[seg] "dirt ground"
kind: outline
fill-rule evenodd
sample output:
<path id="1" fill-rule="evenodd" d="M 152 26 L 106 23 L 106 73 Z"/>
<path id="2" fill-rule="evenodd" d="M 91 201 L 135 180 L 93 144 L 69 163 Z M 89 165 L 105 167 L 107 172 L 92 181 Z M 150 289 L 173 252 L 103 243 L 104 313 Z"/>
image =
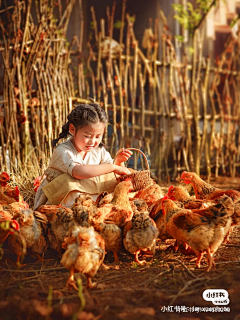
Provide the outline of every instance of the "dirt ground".
<path id="1" fill-rule="evenodd" d="M 142 256 L 139 258 L 147 261 L 144 266 L 140 266 L 133 262 L 133 256 L 126 251 L 122 251 L 119 255 L 121 263 L 117 268 L 112 266 L 107 270 L 101 267 L 94 279 L 98 286 L 92 289 L 86 289 L 86 280 L 84 276 L 76 275 L 76 278 L 83 279 L 79 291 L 67 291 L 64 287 L 70 272 L 60 265 L 60 259 L 54 251 L 48 251 L 43 262 L 37 261 L 30 257 L 25 257 L 24 264 L 21 268 L 14 267 L 6 258 L 14 261 L 14 257 L 6 247 L 4 257 L 0 261 L 0 320 L 41 319 L 79 319 L 83 320 L 102 319 L 109 319 L 114 320 L 129 319 L 133 320 L 138 319 L 168 319 L 193 320 L 204 319 L 208 320 L 215 319 L 227 319 L 240 320 L 240 308 L 239 304 L 240 288 L 240 227 L 236 227 L 231 234 L 229 244 L 222 244 L 215 256 L 216 267 L 208 273 L 205 271 L 207 264 L 204 258 L 201 269 L 195 269 L 195 261 L 190 261 L 195 256 L 185 256 L 180 253 L 174 253 L 167 249 L 173 241 L 164 242 L 158 239 L 155 257 Z M 202 294 L 205 289 L 224 289 L 228 291 L 230 302 L 226 307 L 230 308 L 230 312 L 210 312 L 187 309 L 187 307 L 214 307 L 213 302 L 203 300 Z M 240 189 L 240 179 L 232 179 L 224 177 L 210 182 L 217 187 Z M 112 253 L 108 253 L 105 260 L 105 265 L 110 265 L 114 258 Z M 167 309 L 168 306 L 174 307 Z"/>

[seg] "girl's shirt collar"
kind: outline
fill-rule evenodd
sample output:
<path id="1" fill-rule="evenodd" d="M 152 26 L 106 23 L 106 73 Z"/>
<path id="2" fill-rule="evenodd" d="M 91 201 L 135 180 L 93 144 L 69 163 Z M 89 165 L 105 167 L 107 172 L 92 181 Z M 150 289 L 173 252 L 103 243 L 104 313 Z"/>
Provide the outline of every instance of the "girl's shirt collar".
<path id="1" fill-rule="evenodd" d="M 91 152 L 86 152 L 85 154 L 78 151 L 74 145 L 71 139 L 69 139 L 70 142 L 72 146 L 76 152 L 76 153 L 79 158 L 80 156 L 83 163 L 86 162 L 87 162 L 87 160 L 90 154 L 91 153 L 93 152 L 95 148 L 90 151 Z"/>

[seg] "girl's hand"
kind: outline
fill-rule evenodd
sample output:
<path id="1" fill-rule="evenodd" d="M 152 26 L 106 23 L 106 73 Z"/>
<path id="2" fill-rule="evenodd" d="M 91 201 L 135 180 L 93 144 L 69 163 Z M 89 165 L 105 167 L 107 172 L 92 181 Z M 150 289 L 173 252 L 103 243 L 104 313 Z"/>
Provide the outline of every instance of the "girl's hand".
<path id="1" fill-rule="evenodd" d="M 120 166 L 115 164 L 114 166 L 114 170 L 112 171 L 116 174 L 121 175 L 129 174 L 131 173 L 126 167 Z"/>
<path id="2" fill-rule="evenodd" d="M 120 164 L 126 161 L 131 157 L 132 153 L 130 150 L 127 150 L 123 148 L 124 149 L 120 149 L 116 154 L 115 162 L 113 162 L 117 165 L 121 165 Z"/>

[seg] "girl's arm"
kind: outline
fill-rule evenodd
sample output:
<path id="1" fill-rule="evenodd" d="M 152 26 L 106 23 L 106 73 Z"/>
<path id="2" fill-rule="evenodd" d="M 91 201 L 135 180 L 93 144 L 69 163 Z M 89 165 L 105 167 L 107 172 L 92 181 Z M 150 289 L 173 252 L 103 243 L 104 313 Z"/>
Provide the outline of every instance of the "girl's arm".
<path id="1" fill-rule="evenodd" d="M 72 176 L 77 179 L 86 179 L 105 174 L 113 172 L 119 175 L 130 174 L 130 172 L 127 168 L 114 164 L 101 164 L 97 165 L 75 165 L 73 168 L 72 172 Z"/>

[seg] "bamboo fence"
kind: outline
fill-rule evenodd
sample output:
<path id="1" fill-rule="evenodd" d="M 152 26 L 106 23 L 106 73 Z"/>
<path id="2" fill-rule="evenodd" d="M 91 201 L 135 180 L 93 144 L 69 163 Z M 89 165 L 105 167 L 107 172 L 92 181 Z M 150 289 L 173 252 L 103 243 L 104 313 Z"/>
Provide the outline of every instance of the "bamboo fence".
<path id="1" fill-rule="evenodd" d="M 178 60 L 175 48 L 164 19 L 155 20 L 153 29 L 155 34 L 148 42 L 147 49 L 142 49 L 134 33 L 134 21 L 126 11 L 126 0 L 122 4 L 122 16 L 118 39 L 113 39 L 115 6 L 114 1 L 112 8 L 107 8 L 107 19 L 96 20 L 94 8 L 91 9 L 95 37 L 87 42 L 88 54 L 86 59 L 82 58 L 83 38 L 83 14 L 81 0 L 79 0 L 81 27 L 80 36 L 76 36 L 70 44 L 66 41 L 66 32 L 75 0 L 69 0 L 64 8 L 59 0 L 59 19 L 54 19 L 53 10 L 55 4 L 51 1 L 36 1 L 35 6 L 37 21 L 33 19 L 31 7 L 33 3 L 29 0 L 25 2 L 16 1 L 7 29 L 0 19 L 1 37 L 2 41 L 0 49 L 4 75 L 3 99 L 0 106 L 1 118 L 0 132 L 1 150 L 1 166 L 17 164 L 34 161 L 43 164 L 52 154 L 52 141 L 59 133 L 75 103 L 92 100 L 99 102 L 110 116 L 110 121 L 104 140 L 112 156 L 121 147 L 140 147 L 150 159 L 152 174 L 157 181 L 175 179 L 184 170 L 207 173 L 208 177 L 221 174 L 235 176 L 240 165 L 240 134 L 239 130 L 240 118 L 240 77 L 239 62 L 240 38 L 230 37 L 223 50 L 221 57 L 215 61 L 203 56 L 204 37 L 201 28 L 195 32 L 193 39 L 193 53 L 190 61 L 185 53 Z M 78 55 L 77 69 L 72 65 L 71 58 Z M 135 154 L 134 168 L 138 167 L 140 160 Z M 76 43 L 77 49 L 72 49 Z"/>

